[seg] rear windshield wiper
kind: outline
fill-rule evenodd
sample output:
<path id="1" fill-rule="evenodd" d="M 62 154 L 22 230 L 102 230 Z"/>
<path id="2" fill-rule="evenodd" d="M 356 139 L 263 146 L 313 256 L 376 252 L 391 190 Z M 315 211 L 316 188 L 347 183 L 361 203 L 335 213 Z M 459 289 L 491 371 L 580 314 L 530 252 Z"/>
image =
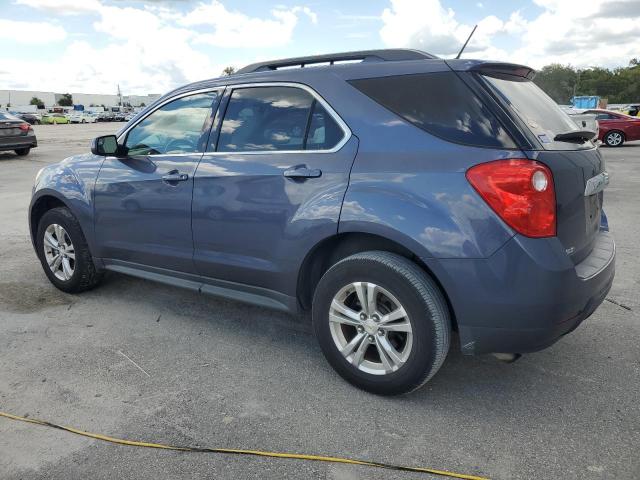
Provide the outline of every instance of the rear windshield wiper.
<path id="1" fill-rule="evenodd" d="M 595 132 L 587 130 L 579 130 L 558 134 L 554 137 L 554 141 L 573 142 L 579 141 L 582 143 L 586 141 L 590 140 L 596 136 Z"/>

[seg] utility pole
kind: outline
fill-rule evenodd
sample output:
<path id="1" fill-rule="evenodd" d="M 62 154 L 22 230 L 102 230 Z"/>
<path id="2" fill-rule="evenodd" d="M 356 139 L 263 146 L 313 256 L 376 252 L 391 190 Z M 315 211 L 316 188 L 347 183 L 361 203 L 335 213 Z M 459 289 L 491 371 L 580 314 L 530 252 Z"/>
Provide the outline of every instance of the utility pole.
<path id="1" fill-rule="evenodd" d="M 117 94 L 119 98 L 119 105 L 121 108 L 122 104 L 122 96 L 121 91 L 118 83 L 117 85 Z"/>

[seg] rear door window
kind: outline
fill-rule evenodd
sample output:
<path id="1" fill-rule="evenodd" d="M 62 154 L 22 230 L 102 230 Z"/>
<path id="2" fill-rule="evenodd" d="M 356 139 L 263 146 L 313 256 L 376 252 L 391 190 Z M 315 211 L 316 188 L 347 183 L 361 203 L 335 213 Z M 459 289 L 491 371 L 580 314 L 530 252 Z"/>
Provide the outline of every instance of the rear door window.
<path id="1" fill-rule="evenodd" d="M 221 128 L 217 151 L 224 152 L 299 150 L 303 150 L 307 122 L 314 99 L 311 94 L 301 89 L 292 87 L 253 87 L 235 89 L 229 101 Z"/>
<path id="2" fill-rule="evenodd" d="M 222 123 L 217 148 L 217 152 L 242 152 L 259 151 L 263 152 L 290 151 L 321 151 L 330 150 L 337 146 L 346 134 L 329 111 L 309 91 L 293 86 L 257 86 L 233 89 Z"/>
<path id="3" fill-rule="evenodd" d="M 495 116 L 454 72 L 435 72 L 437 73 L 415 74 L 353 80 L 349 82 L 366 95 L 420 129 L 451 142 L 485 147 L 512 148 L 517 147 Z"/>

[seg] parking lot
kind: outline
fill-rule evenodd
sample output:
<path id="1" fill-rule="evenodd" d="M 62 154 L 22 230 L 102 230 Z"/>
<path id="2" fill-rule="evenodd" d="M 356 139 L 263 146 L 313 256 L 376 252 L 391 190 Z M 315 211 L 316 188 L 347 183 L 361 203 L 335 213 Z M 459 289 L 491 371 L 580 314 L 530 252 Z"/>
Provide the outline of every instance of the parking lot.
<path id="1" fill-rule="evenodd" d="M 487 476 L 496 479 L 635 479 L 640 477 L 640 241 L 640 142 L 603 150 L 612 182 L 605 193 L 605 207 L 617 244 L 617 276 L 607 300 L 581 327 L 546 351 L 526 355 L 514 364 L 502 364 L 491 356 L 465 357 L 455 343 L 442 369 L 426 387 L 408 396 L 388 398 L 374 396 L 349 386 L 326 363 L 312 334 L 308 320 L 111 273 L 99 288 L 78 296 L 65 295 L 49 284 L 31 247 L 26 217 L 32 182 L 39 168 L 73 154 L 87 152 L 91 138 L 118 130 L 121 122 L 81 125 L 35 126 L 39 144 L 26 158 L 0 152 L 0 410 L 127 439 L 199 446 L 241 448 L 345 456 Z M 426 475 L 372 469 L 365 467 L 213 454 L 186 453 L 115 446 L 62 432 L 0 418 L 0 479 L 230 478 L 379 479 L 439 478 Z"/>

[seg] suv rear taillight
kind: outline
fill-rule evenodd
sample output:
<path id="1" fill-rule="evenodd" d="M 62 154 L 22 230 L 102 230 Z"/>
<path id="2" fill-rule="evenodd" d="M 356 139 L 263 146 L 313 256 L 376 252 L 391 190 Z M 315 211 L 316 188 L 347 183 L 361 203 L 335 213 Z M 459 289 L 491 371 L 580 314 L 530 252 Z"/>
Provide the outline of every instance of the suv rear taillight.
<path id="1" fill-rule="evenodd" d="M 19 125 L 20 130 L 24 132 L 28 132 L 30 128 L 30 125 L 27 123 L 23 123 Z"/>
<path id="2" fill-rule="evenodd" d="M 520 234 L 535 238 L 556 236 L 556 207 L 553 177 L 550 169 L 543 164 L 532 160 L 524 159 L 508 159 L 479 164 L 469 169 L 466 173 L 467 179 L 479 194 L 500 217 L 506 223 Z"/>

